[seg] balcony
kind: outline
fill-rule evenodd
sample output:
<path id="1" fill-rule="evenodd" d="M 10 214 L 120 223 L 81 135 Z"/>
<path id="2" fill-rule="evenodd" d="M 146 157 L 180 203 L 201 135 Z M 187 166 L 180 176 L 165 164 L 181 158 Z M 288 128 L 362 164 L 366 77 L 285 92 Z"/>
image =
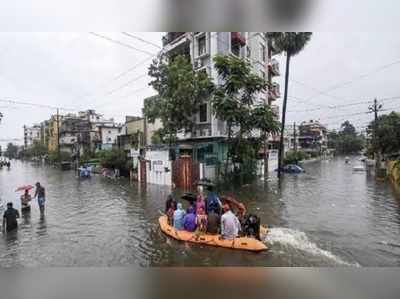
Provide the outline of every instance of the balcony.
<path id="1" fill-rule="evenodd" d="M 176 41 L 184 36 L 186 32 L 169 32 L 164 36 L 162 38 L 162 43 L 164 47 L 167 45 L 171 44 L 171 43 Z"/>
<path id="2" fill-rule="evenodd" d="M 275 59 L 273 57 L 273 60 L 272 58 L 268 64 L 268 68 L 269 72 L 273 75 L 271 76 L 279 76 L 280 74 L 279 66 L 279 62 Z"/>
<path id="3" fill-rule="evenodd" d="M 271 105 L 271 109 L 276 119 L 279 119 L 280 109 L 278 105 Z"/>
<path id="4" fill-rule="evenodd" d="M 280 85 L 277 83 L 273 83 L 271 87 L 270 87 L 268 92 L 268 96 L 270 100 L 275 100 L 279 98 L 280 98 Z"/>
<path id="5" fill-rule="evenodd" d="M 240 44 L 238 45 L 242 46 L 246 45 L 246 40 L 244 36 L 239 32 L 231 32 L 231 40 L 233 44 Z"/>

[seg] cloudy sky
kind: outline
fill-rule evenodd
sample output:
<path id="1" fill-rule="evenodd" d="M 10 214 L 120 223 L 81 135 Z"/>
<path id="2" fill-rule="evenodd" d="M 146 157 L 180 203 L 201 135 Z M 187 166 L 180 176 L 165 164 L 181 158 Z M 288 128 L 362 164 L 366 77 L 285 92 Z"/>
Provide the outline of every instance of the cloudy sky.
<path id="1" fill-rule="evenodd" d="M 29 125 L 49 118 L 56 111 L 51 108 L 18 104 L 12 101 L 31 103 L 59 107 L 65 112 L 89 109 L 94 109 L 108 117 L 113 117 L 118 121 L 122 121 L 124 115 L 140 115 L 144 97 L 155 94 L 148 84 L 147 69 L 152 57 L 160 50 L 162 33 L 131 32 L 134 38 L 121 32 L 71 33 L 59 33 L 0 33 L 0 110 L 4 115 L 0 128 L 0 136 L 3 146 L 9 138 L 23 138 L 23 124 Z M 362 33 L 326 32 L 314 32 L 312 39 L 303 52 L 293 58 L 291 66 L 288 109 L 288 123 L 318 118 L 330 128 L 337 128 L 346 118 L 353 122 L 361 129 L 372 118 L 372 114 L 367 114 L 369 102 L 375 98 L 383 99 L 384 109 L 393 109 L 400 110 L 400 86 L 398 82 L 398 73 L 400 69 L 400 35 L 395 33 L 367 32 Z M 283 94 L 284 61 L 285 57 L 277 56 L 281 63 L 282 76 L 278 79 Z M 114 42 L 101 37 L 111 38 Z M 275 104 L 281 105 L 281 100 Z"/>

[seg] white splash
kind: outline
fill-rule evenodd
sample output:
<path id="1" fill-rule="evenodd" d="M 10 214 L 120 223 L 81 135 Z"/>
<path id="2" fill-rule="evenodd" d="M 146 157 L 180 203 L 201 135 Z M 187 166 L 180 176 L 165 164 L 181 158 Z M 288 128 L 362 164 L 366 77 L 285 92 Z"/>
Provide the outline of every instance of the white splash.
<path id="1" fill-rule="evenodd" d="M 345 261 L 331 252 L 318 247 L 318 245 L 310 241 L 305 233 L 287 228 L 271 228 L 265 238 L 265 242 L 271 245 L 277 243 L 286 247 L 291 247 L 297 250 L 312 254 L 312 255 L 325 257 L 335 262 L 340 265 L 359 266 L 358 264 L 352 264 Z"/>

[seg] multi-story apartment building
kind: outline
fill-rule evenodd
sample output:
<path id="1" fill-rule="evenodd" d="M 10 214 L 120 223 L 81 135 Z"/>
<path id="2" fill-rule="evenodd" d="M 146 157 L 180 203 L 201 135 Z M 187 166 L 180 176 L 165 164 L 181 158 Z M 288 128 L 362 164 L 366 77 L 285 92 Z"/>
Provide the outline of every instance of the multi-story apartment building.
<path id="1" fill-rule="evenodd" d="M 163 51 L 168 57 L 172 58 L 177 55 L 185 55 L 189 57 L 195 69 L 199 71 L 205 71 L 216 84 L 222 84 L 213 62 L 213 57 L 218 54 L 225 55 L 232 54 L 247 60 L 255 73 L 272 82 L 272 78 L 279 75 L 279 66 L 278 61 L 272 58 L 277 51 L 268 41 L 265 32 L 168 32 L 163 38 Z M 226 152 L 226 148 L 223 141 L 227 135 L 225 122 L 216 118 L 212 110 L 210 103 L 204 103 L 199 108 L 199 112 L 194 116 L 196 124 L 192 131 L 179 134 L 179 142 L 193 147 L 192 154 L 195 159 L 209 163 L 216 160 L 223 160 Z M 267 92 L 259 94 L 256 99 L 256 103 L 265 103 L 271 105 L 278 118 L 279 116 L 279 107 L 273 106 L 273 102 L 280 97 L 279 85 L 274 82 Z"/>
<path id="2" fill-rule="evenodd" d="M 58 144 L 59 126 L 62 123 L 63 117 L 62 115 L 52 115 L 50 119 L 48 121 L 48 135 L 49 133 L 48 142 L 48 151 L 51 152 L 56 152 L 58 149 Z"/>
<path id="3" fill-rule="evenodd" d="M 299 126 L 299 134 L 298 141 L 299 147 L 304 151 L 312 153 L 322 153 L 326 151 L 328 147 L 328 142 L 327 131 L 326 127 L 322 125 L 319 121 L 311 120 L 307 122 L 302 122 Z"/>
<path id="4" fill-rule="evenodd" d="M 40 123 L 41 130 L 40 135 L 40 140 L 41 144 L 47 148 L 48 148 L 49 140 L 49 122 L 50 121 L 46 120 Z"/>
<path id="5" fill-rule="evenodd" d="M 35 143 L 33 142 L 41 142 L 41 126 L 38 124 L 34 124 L 34 125 L 30 127 L 25 125 L 23 128 L 24 128 L 24 148 L 26 149 L 30 147 Z"/>

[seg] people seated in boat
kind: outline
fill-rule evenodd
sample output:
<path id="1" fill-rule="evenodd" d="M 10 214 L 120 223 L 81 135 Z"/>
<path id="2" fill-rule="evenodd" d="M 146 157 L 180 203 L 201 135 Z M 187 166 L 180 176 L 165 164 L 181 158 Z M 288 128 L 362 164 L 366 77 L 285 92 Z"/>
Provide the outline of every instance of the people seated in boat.
<path id="1" fill-rule="evenodd" d="M 207 216 L 207 233 L 212 234 L 217 234 L 219 233 L 220 223 L 220 215 L 215 212 L 216 211 L 211 211 Z"/>
<path id="2" fill-rule="evenodd" d="M 223 205 L 223 209 L 224 213 L 221 217 L 221 238 L 223 239 L 232 240 L 238 236 L 240 229 L 240 224 L 238 218 L 234 215 L 228 202 L 224 202 Z"/>
<path id="3" fill-rule="evenodd" d="M 250 214 L 245 217 L 243 224 L 242 222 L 242 231 L 244 236 L 250 237 L 254 238 L 258 240 L 261 240 L 260 235 L 260 219 L 257 215 L 251 214 Z"/>
<path id="4" fill-rule="evenodd" d="M 180 203 L 177 204 L 177 208 L 174 212 L 173 217 L 173 225 L 175 229 L 179 230 L 183 230 L 184 228 L 184 217 L 186 213 L 185 212 L 182 207 L 182 204 Z"/>
<path id="5" fill-rule="evenodd" d="M 175 211 L 177 207 L 177 203 L 175 199 L 172 194 L 171 194 L 167 196 L 167 199 L 165 209 L 166 214 L 171 207 L 174 211 Z"/>
<path id="6" fill-rule="evenodd" d="M 203 234 L 207 232 L 207 216 L 203 207 L 200 207 L 196 216 L 196 221 L 197 231 L 196 229 L 197 235 Z"/>
<path id="7" fill-rule="evenodd" d="M 24 194 L 20 196 L 22 197 L 20 198 L 21 202 L 21 212 L 29 212 L 31 210 L 30 203 L 32 199 L 31 195 L 29 194 L 29 190 L 25 190 Z"/>
<path id="8" fill-rule="evenodd" d="M 184 230 L 188 231 L 189 232 L 194 232 L 196 229 L 196 219 L 195 208 L 192 206 L 190 206 L 187 211 L 186 215 L 184 217 Z"/>
<path id="9" fill-rule="evenodd" d="M 205 212 L 206 207 L 206 203 L 204 195 L 203 188 L 202 186 L 198 186 L 198 193 L 197 198 L 195 203 L 196 209 L 196 213 L 197 215 L 201 207 Z"/>
<path id="10" fill-rule="evenodd" d="M 208 214 L 212 211 L 216 212 L 217 214 L 221 214 L 221 203 L 217 195 L 213 190 L 213 187 L 209 185 L 207 189 L 208 191 L 206 202 L 206 213 Z"/>

